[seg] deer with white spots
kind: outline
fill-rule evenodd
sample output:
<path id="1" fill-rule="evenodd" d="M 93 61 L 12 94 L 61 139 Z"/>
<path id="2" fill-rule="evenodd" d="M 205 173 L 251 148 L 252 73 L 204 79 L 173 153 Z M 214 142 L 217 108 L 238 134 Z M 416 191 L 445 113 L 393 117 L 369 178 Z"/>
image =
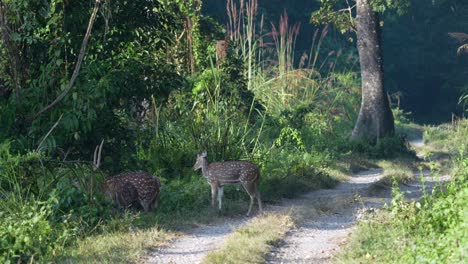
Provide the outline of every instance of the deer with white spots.
<path id="1" fill-rule="evenodd" d="M 207 180 L 211 187 L 212 199 L 212 206 L 215 207 L 215 198 L 218 197 L 218 209 L 221 210 L 223 193 L 223 186 L 227 184 L 241 184 L 250 197 L 250 203 L 247 215 L 248 217 L 250 214 L 256 197 L 258 203 L 260 212 L 262 212 L 262 206 L 260 194 L 257 188 L 260 177 L 259 168 L 253 163 L 246 161 L 229 161 L 208 163 L 207 152 L 205 151 L 201 154 L 197 154 L 197 160 L 192 169 L 195 170 L 202 169 L 202 174 Z"/>
<path id="2" fill-rule="evenodd" d="M 145 212 L 153 211 L 158 205 L 158 200 L 160 192 L 160 183 L 159 179 L 144 171 L 138 171 L 136 172 L 129 172 L 106 178 L 100 187 L 101 191 L 112 200 L 116 203 L 119 208 L 124 209 L 141 206 Z M 104 141 L 102 141 L 100 145 L 95 149 L 93 162 L 95 169 L 98 169 L 100 165 L 102 146 Z"/>

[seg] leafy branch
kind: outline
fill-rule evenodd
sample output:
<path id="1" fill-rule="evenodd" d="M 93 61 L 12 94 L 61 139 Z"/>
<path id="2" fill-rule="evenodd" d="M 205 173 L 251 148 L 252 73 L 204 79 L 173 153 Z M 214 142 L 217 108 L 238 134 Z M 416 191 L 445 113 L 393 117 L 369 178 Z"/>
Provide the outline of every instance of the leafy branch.
<path id="1" fill-rule="evenodd" d="M 323 24 L 331 24 L 343 34 L 349 32 L 356 32 L 355 17 L 355 12 L 356 4 L 352 5 L 350 4 L 351 0 L 345 0 L 345 5 L 343 1 L 331 0 L 320 0 L 321 4 L 320 9 L 314 12 L 311 17 L 311 23 L 318 25 Z M 373 11 L 376 12 L 382 13 L 388 10 L 393 10 L 397 12 L 397 14 L 401 15 L 407 12 L 411 1 L 405 0 L 365 0 L 370 2 Z"/>

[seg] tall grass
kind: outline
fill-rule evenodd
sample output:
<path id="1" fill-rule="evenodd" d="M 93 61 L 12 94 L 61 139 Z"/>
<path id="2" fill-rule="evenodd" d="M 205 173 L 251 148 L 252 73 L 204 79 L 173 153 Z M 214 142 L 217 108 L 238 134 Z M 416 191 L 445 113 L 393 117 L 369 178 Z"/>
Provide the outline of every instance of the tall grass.
<path id="1" fill-rule="evenodd" d="M 246 66 L 247 72 L 246 76 L 248 81 L 247 85 L 248 89 L 252 89 L 252 80 L 254 79 L 258 61 L 256 61 L 259 45 L 261 45 L 263 41 L 262 37 L 257 35 L 257 26 L 258 4 L 258 0 L 240 0 L 239 7 L 234 0 L 228 0 L 227 3 L 228 26 L 227 31 L 228 32 L 230 41 L 235 43 L 237 54 L 241 56 Z M 263 28 L 263 17 L 262 15 L 260 26 L 260 34 L 262 34 Z"/>

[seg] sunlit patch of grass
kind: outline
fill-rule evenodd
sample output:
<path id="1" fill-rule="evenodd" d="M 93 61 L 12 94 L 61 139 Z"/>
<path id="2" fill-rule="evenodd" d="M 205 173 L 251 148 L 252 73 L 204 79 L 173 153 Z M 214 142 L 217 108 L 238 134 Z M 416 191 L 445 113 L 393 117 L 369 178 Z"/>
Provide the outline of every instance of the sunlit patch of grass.
<path id="1" fill-rule="evenodd" d="M 395 131 L 396 133 L 405 135 L 408 140 L 413 140 L 422 138 L 424 127 L 420 125 L 413 123 L 396 123 L 395 126 Z"/>
<path id="2" fill-rule="evenodd" d="M 392 224 L 393 219 L 389 212 L 384 211 L 380 211 L 378 215 L 363 220 L 359 223 L 355 232 L 353 232 L 349 240 L 345 249 L 335 256 L 335 263 L 396 263 L 394 256 L 402 254 L 403 245 L 407 245 L 408 241 L 405 237 L 404 230 L 398 226 Z"/>
<path id="3" fill-rule="evenodd" d="M 148 250 L 153 249 L 160 246 L 174 237 L 175 233 L 166 232 L 157 228 L 151 228 L 151 229 L 122 232 L 116 232 L 88 237 L 81 241 L 77 242 L 74 248 L 69 251 L 67 255 L 62 257 L 57 260 L 58 262 L 77 263 L 130 263 L 138 262 L 145 255 Z"/>
<path id="4" fill-rule="evenodd" d="M 234 231 L 227 239 L 225 244 L 221 249 L 211 253 L 206 256 L 203 263 L 262 263 L 265 261 L 265 257 L 270 250 L 273 244 L 277 242 L 284 237 L 287 231 L 293 227 L 293 221 L 290 214 L 273 213 L 271 214 L 263 215 L 255 218 L 250 221 L 244 226 Z"/>
<path id="5" fill-rule="evenodd" d="M 378 191 L 383 189 L 387 189 L 391 188 L 393 183 L 405 184 L 412 180 L 415 176 L 418 169 L 416 166 L 415 160 L 411 159 L 397 159 L 393 160 L 383 160 L 376 163 L 383 169 L 383 177 L 378 181 L 372 184 L 370 191 L 373 192 Z"/>
<path id="6" fill-rule="evenodd" d="M 468 119 L 462 119 L 457 122 L 456 125 L 448 124 L 441 125 L 436 127 L 426 127 L 424 134 L 424 141 L 426 145 L 426 152 L 447 153 L 453 155 L 458 155 L 462 145 L 468 146 L 468 137 L 465 135 L 468 135 Z"/>
<path id="7" fill-rule="evenodd" d="M 467 153 L 468 141 L 468 119 L 463 119 L 454 124 L 445 124 L 435 127 L 425 127 L 424 138 L 425 145 L 422 150 L 422 156 L 425 160 L 421 164 L 426 168 L 438 171 L 441 173 L 447 173 L 453 169 L 453 157 L 460 156 L 466 157 Z"/>
<path id="8" fill-rule="evenodd" d="M 338 182 L 343 182 L 347 180 L 348 179 L 348 175 L 344 169 L 340 167 L 336 166 L 337 167 L 323 168 L 323 171 L 332 178 L 336 180 Z"/>

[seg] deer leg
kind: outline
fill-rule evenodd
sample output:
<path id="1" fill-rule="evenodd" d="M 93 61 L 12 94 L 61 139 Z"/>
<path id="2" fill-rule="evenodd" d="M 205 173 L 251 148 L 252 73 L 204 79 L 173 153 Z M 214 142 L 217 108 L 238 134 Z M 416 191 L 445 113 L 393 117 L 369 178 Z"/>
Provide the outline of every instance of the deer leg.
<path id="1" fill-rule="evenodd" d="M 218 193 L 218 185 L 213 183 L 211 184 L 209 185 L 211 185 L 211 189 L 212 199 L 211 204 L 214 209 L 215 205 L 215 199 Z"/>
<path id="2" fill-rule="evenodd" d="M 248 211 L 246 215 L 249 216 L 250 216 L 251 211 L 254 203 L 254 197 L 252 196 L 250 196 L 250 202 Z"/>
<path id="3" fill-rule="evenodd" d="M 150 205 L 146 202 L 140 201 L 140 203 L 143 208 L 144 212 L 149 212 Z"/>
<path id="4" fill-rule="evenodd" d="M 151 211 L 157 208 L 158 206 L 158 200 L 156 199 L 152 204 L 150 209 Z"/>
<path id="5" fill-rule="evenodd" d="M 223 186 L 219 186 L 221 187 L 218 187 L 218 207 L 219 211 L 221 211 L 222 205 L 223 190 Z"/>
<path id="6" fill-rule="evenodd" d="M 255 190 L 256 188 L 255 192 L 256 190 L 256 195 L 259 207 L 259 212 L 261 213 L 263 212 L 262 207 L 261 197 L 260 193 L 256 187 Z"/>
<path id="7" fill-rule="evenodd" d="M 246 215 L 249 216 L 250 216 L 251 211 L 253 206 L 254 200 L 254 199 L 256 195 L 255 185 L 252 185 L 252 183 L 246 182 L 241 184 L 243 185 L 243 186 L 246 191 L 250 197 L 250 203 L 248 211 Z"/>
<path id="8" fill-rule="evenodd" d="M 155 210 L 158 206 L 159 194 L 155 196 L 155 197 L 150 204 L 150 206 L 149 210 L 151 211 Z"/>

